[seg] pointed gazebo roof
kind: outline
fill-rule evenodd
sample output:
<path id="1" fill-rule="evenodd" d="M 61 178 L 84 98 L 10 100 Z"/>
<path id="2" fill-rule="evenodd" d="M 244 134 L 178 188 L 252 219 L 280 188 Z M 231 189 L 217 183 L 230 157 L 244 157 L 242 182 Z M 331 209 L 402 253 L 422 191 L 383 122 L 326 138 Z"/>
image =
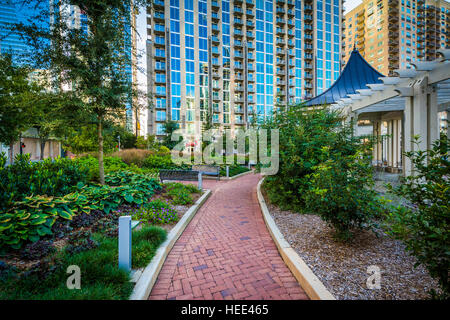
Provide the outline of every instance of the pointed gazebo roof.
<path id="1" fill-rule="evenodd" d="M 373 68 L 360 54 L 357 49 L 354 49 L 347 63 L 339 77 L 332 85 L 331 87 L 319 95 L 305 102 L 305 106 L 310 106 L 326 104 L 331 104 L 336 102 L 343 98 L 346 98 L 348 94 L 357 94 L 356 90 L 361 89 L 368 89 L 367 84 L 383 83 L 379 78 L 384 76 Z"/>

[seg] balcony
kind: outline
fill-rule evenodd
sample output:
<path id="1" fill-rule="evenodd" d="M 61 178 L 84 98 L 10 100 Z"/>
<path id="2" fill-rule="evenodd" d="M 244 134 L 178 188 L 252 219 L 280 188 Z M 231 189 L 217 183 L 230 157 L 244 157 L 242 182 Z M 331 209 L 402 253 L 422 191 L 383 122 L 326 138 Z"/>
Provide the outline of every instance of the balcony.
<path id="1" fill-rule="evenodd" d="M 255 27 L 255 23 L 254 25 L 253 21 L 247 20 L 246 25 L 248 30 L 249 28 L 253 29 Z"/>
<path id="2" fill-rule="evenodd" d="M 244 92 L 244 87 L 242 86 L 239 86 L 235 87 L 235 92 Z"/>
<path id="3" fill-rule="evenodd" d="M 277 80 L 276 84 L 278 85 L 276 86 L 285 86 L 286 84 L 287 83 L 283 80 Z"/>
<path id="4" fill-rule="evenodd" d="M 248 60 L 251 61 L 255 60 L 255 58 L 253 54 L 249 53 L 247 57 Z"/>
<path id="5" fill-rule="evenodd" d="M 243 70 L 243 64 L 239 63 L 235 63 L 234 65 L 234 69 L 241 70 Z"/>
<path id="6" fill-rule="evenodd" d="M 255 5 L 255 1 L 253 0 L 246 0 L 245 3 L 246 1 L 246 6 L 249 7 L 253 7 Z"/>
<path id="7" fill-rule="evenodd" d="M 288 9 L 287 12 L 288 17 L 292 17 L 291 18 L 295 17 L 295 14 L 293 10 L 292 9 Z"/>
<path id="8" fill-rule="evenodd" d="M 239 18 L 235 18 L 233 21 L 235 26 L 236 25 L 242 26 L 243 24 L 243 20 Z"/>
<path id="9" fill-rule="evenodd" d="M 243 46 L 242 42 L 238 40 L 235 40 L 234 43 L 234 47 L 238 48 L 242 48 Z"/>
<path id="10" fill-rule="evenodd" d="M 286 65 L 286 61 L 283 59 L 277 59 L 277 64 L 280 65 L 285 66 Z"/>
<path id="11" fill-rule="evenodd" d="M 285 33 L 285 29 L 281 28 L 276 28 L 276 33 L 280 35 L 284 35 Z"/>
<path id="12" fill-rule="evenodd" d="M 282 9 L 284 8 L 278 7 L 276 9 L 276 14 L 278 14 L 282 16 L 286 13 L 286 10 Z"/>
<path id="13" fill-rule="evenodd" d="M 295 6 L 295 2 L 292 0 L 287 0 L 287 3 L 289 7 L 291 7 Z"/>
<path id="14" fill-rule="evenodd" d="M 234 57 L 235 59 L 242 60 L 244 57 L 242 53 L 235 52 Z"/>
<path id="15" fill-rule="evenodd" d="M 304 59 L 307 60 L 313 60 L 313 55 L 311 54 L 304 54 Z"/>
<path id="16" fill-rule="evenodd" d="M 219 22 L 220 20 L 219 14 L 216 12 L 212 12 L 211 15 L 211 20 L 215 22 Z"/>
<path id="17" fill-rule="evenodd" d="M 220 54 L 220 52 L 219 47 L 212 47 L 211 50 L 212 55 L 215 56 L 219 56 Z"/>
<path id="18" fill-rule="evenodd" d="M 212 72 L 212 77 L 216 79 L 220 79 L 221 78 L 219 73 L 217 72 Z"/>
<path id="19" fill-rule="evenodd" d="M 246 11 L 246 15 L 251 18 L 255 17 L 254 16 L 254 11 L 250 9 L 247 9 Z"/>
<path id="20" fill-rule="evenodd" d="M 247 38 L 250 39 L 254 39 L 254 33 L 250 31 L 247 31 L 246 34 Z"/>
<path id="21" fill-rule="evenodd" d="M 255 48 L 252 42 L 247 42 L 247 48 L 250 50 L 254 50 Z"/>
<path id="22" fill-rule="evenodd" d="M 277 39 L 276 42 L 277 45 L 286 45 L 286 41 L 282 39 Z"/>
<path id="23" fill-rule="evenodd" d="M 218 59 L 216 58 L 217 59 L 212 59 L 212 63 L 211 61 L 213 67 L 220 68 L 221 64 L 220 64 Z"/>
<path id="24" fill-rule="evenodd" d="M 217 44 L 221 43 L 220 42 L 220 39 L 216 36 L 212 36 L 211 39 L 212 43 Z"/>
<path id="25" fill-rule="evenodd" d="M 155 12 L 153 16 L 154 20 L 156 21 L 160 21 L 160 22 L 165 20 L 164 12 Z"/>
<path id="26" fill-rule="evenodd" d="M 313 65 L 309 63 L 305 63 L 304 66 L 305 70 L 306 69 L 312 70 L 313 69 Z"/>
<path id="27" fill-rule="evenodd" d="M 312 22 L 313 20 L 313 16 L 311 15 L 305 14 L 304 17 L 304 21 L 307 22 Z"/>
<path id="28" fill-rule="evenodd" d="M 234 29 L 234 33 L 233 33 L 235 37 L 237 37 L 242 38 L 243 36 L 243 32 L 239 29 Z"/>
<path id="29" fill-rule="evenodd" d="M 234 10 L 234 14 L 237 15 L 235 14 L 242 15 L 243 13 L 243 9 L 239 7 L 236 7 L 235 5 Z"/>
<path id="30" fill-rule="evenodd" d="M 218 11 L 220 9 L 220 5 L 218 1 L 211 1 L 211 9 L 215 11 Z"/>
<path id="31" fill-rule="evenodd" d="M 155 67 L 155 71 L 160 72 L 164 72 L 166 71 L 165 66 L 166 65 L 161 65 L 157 64 Z"/>
<path id="32" fill-rule="evenodd" d="M 279 48 L 277 48 L 276 53 L 278 55 L 284 56 L 286 53 L 287 52 L 283 49 Z"/>
<path id="33" fill-rule="evenodd" d="M 242 97 L 237 96 L 234 98 L 234 102 L 237 103 L 244 103 L 244 98 Z"/>
<path id="34" fill-rule="evenodd" d="M 286 70 L 282 69 L 277 69 L 276 74 L 278 76 L 285 76 L 286 74 Z"/>
<path id="35" fill-rule="evenodd" d="M 276 18 L 276 22 L 278 25 L 282 25 L 286 24 L 286 20 L 282 18 Z"/>
<path id="36" fill-rule="evenodd" d="M 311 5 L 306 5 L 305 3 L 304 8 L 304 12 L 307 13 L 312 13 L 313 11 L 313 6 Z"/>
<path id="37" fill-rule="evenodd" d="M 164 7 L 165 5 L 163 0 L 157 0 L 153 1 L 153 7 L 156 11 L 156 9 L 160 9 L 164 10 Z"/>
<path id="38" fill-rule="evenodd" d="M 294 41 L 291 39 L 289 39 L 288 42 L 288 46 L 290 47 L 294 47 L 295 45 Z"/>
<path id="39" fill-rule="evenodd" d="M 241 107 L 235 107 L 234 109 L 234 113 L 237 114 L 243 114 L 244 112 L 244 108 L 240 106 Z"/>
<path id="40" fill-rule="evenodd" d="M 236 75 L 235 77 L 235 81 L 243 81 L 244 79 L 245 78 L 241 75 Z"/>
<path id="41" fill-rule="evenodd" d="M 247 82 L 255 82 L 255 80 L 253 76 L 249 75 L 247 80 L 249 81 Z"/>
<path id="42" fill-rule="evenodd" d="M 211 27 L 211 31 L 212 29 L 213 33 L 217 34 L 220 33 L 220 29 L 218 25 L 216 24 L 212 24 Z"/>
<path id="43" fill-rule="evenodd" d="M 251 65 L 249 63 L 247 70 L 251 72 L 255 71 L 255 68 Z"/>
<path id="44" fill-rule="evenodd" d="M 156 24 L 154 28 L 154 33 L 157 34 L 165 34 L 165 27 L 164 25 Z"/>

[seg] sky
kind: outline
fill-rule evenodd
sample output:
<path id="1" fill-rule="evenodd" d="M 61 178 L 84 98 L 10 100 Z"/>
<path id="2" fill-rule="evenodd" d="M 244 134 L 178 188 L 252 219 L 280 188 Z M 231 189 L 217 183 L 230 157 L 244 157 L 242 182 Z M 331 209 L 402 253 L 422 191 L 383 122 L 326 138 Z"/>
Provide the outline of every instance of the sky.
<path id="1" fill-rule="evenodd" d="M 345 14 L 352 10 L 354 8 L 358 5 L 362 3 L 362 0 L 345 0 L 344 6 L 345 8 Z"/>

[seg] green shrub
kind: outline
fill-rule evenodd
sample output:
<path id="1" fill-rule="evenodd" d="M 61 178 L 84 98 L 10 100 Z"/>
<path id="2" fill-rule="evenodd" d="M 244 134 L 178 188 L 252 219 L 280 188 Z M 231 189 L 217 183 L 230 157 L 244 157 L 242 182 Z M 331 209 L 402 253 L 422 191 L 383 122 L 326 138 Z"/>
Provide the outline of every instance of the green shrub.
<path id="1" fill-rule="evenodd" d="M 198 193 L 200 192 L 196 186 L 192 184 L 187 184 L 187 185 L 180 183 L 173 182 L 171 183 L 165 183 L 165 191 L 166 189 L 165 195 L 171 198 L 173 204 L 178 205 L 185 205 L 193 203 L 193 197 L 190 195 L 193 193 Z"/>
<path id="2" fill-rule="evenodd" d="M 374 181 L 372 176 L 371 157 L 361 151 L 357 151 L 358 144 L 353 144 L 355 150 L 349 154 L 341 153 L 330 154 L 329 148 L 324 148 L 323 161 L 313 168 L 313 173 L 305 177 L 309 180 L 310 187 L 304 195 L 307 210 L 318 215 L 331 226 L 335 229 L 337 237 L 345 240 L 351 238 L 353 229 L 372 229 L 375 219 L 380 216 L 382 208 L 380 200 L 377 197 L 376 191 L 372 188 Z"/>
<path id="3" fill-rule="evenodd" d="M 371 143 L 360 137 L 353 137 L 353 125 L 345 124 L 342 115 L 327 108 L 319 108 L 308 110 L 299 106 L 293 106 L 287 110 L 283 110 L 275 116 L 273 122 L 268 123 L 265 127 L 279 129 L 279 170 L 276 175 L 268 176 L 265 185 L 269 199 L 283 209 L 288 209 L 300 212 L 317 213 L 325 221 L 334 227 L 337 236 L 343 239 L 349 238 L 352 234 L 352 229 L 373 228 L 374 220 L 382 209 L 381 203 L 376 197 L 376 193 L 373 189 L 373 183 L 371 161 Z"/>
<path id="4" fill-rule="evenodd" d="M 160 199 L 156 199 L 142 206 L 137 209 L 133 210 L 132 215 L 133 215 L 133 219 L 142 221 L 147 223 L 154 224 L 169 224 L 180 220 L 176 211 L 169 203 L 164 201 Z"/>
<path id="5" fill-rule="evenodd" d="M 307 111 L 300 106 L 292 106 L 287 110 L 281 111 L 275 115 L 272 122 L 265 124 L 266 129 L 279 129 L 279 170 L 276 175 L 268 176 L 265 181 L 265 186 L 269 200 L 283 209 L 288 209 L 300 212 L 304 211 L 306 204 L 304 195 L 309 188 L 308 180 L 307 176 L 313 172 L 313 168 L 319 164 L 322 151 L 322 147 L 329 145 L 334 138 L 336 130 L 338 130 L 342 121 L 341 117 L 335 112 L 331 112 L 324 108 Z"/>
<path id="6" fill-rule="evenodd" d="M 19 201 L 28 196 L 35 195 L 62 196 L 71 192 L 74 186 L 79 182 L 87 182 L 89 175 L 89 168 L 81 163 L 64 158 L 59 158 L 54 160 L 48 159 L 41 162 L 30 162 L 30 155 L 17 156 L 15 162 L 6 168 L 0 167 L 0 211 L 4 211 L 11 207 L 14 201 Z"/>
<path id="7" fill-rule="evenodd" d="M 170 156 L 161 156 L 154 155 L 147 157 L 143 162 L 142 166 L 145 168 L 168 169 L 173 169 L 178 167 L 172 162 L 172 161 Z"/>
<path id="8" fill-rule="evenodd" d="M 402 185 L 394 189 L 389 185 L 389 189 L 397 195 L 406 198 L 413 204 L 415 208 L 399 207 L 387 215 L 387 227 L 390 234 L 404 242 L 408 251 L 417 258 L 417 265 L 421 264 L 426 267 L 432 277 L 438 280 L 442 292 L 430 291 L 434 298 L 450 299 L 450 283 L 449 279 L 450 261 L 450 209 L 449 205 L 450 193 L 450 185 L 449 152 L 450 140 L 442 133 L 440 138 L 433 146 L 432 150 L 424 151 L 409 152 L 405 155 L 412 160 L 415 170 L 414 175 L 407 177 Z"/>

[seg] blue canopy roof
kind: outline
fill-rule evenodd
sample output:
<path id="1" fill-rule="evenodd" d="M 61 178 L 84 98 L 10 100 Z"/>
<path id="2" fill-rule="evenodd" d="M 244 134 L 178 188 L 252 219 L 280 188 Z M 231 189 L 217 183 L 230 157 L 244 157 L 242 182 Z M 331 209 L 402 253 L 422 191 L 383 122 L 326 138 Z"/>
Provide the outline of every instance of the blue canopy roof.
<path id="1" fill-rule="evenodd" d="M 356 89 L 369 89 L 366 84 L 383 83 L 378 77 L 385 77 L 373 68 L 360 54 L 357 49 L 354 49 L 347 63 L 339 77 L 333 84 L 331 87 L 319 95 L 305 102 L 305 106 L 310 106 L 335 103 L 341 99 L 346 98 L 348 94 L 357 94 Z"/>

